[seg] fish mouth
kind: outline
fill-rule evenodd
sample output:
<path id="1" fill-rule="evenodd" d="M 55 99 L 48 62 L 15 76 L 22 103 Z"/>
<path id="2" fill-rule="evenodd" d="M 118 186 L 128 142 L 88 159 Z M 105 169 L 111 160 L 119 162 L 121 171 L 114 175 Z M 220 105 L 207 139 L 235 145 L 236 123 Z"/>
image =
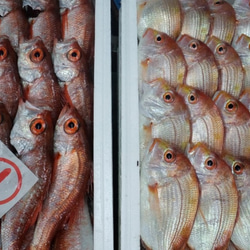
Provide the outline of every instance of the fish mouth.
<path id="1" fill-rule="evenodd" d="M 34 18 L 38 17 L 40 13 L 44 12 L 45 11 L 40 8 L 41 7 L 34 8 L 30 7 L 32 6 L 26 5 L 24 6 L 23 7 L 23 8 L 26 14 L 27 18 Z"/>

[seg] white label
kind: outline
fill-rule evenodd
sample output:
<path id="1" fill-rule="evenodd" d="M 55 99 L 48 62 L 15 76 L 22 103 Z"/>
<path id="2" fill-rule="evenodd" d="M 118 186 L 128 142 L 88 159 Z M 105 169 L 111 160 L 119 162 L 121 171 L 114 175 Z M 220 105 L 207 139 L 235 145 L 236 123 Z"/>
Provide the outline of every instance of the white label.
<path id="1" fill-rule="evenodd" d="M 30 171 L 28 167 L 9 150 L 4 143 L 0 141 L 0 218 L 20 200 L 31 188 L 39 179 Z"/>

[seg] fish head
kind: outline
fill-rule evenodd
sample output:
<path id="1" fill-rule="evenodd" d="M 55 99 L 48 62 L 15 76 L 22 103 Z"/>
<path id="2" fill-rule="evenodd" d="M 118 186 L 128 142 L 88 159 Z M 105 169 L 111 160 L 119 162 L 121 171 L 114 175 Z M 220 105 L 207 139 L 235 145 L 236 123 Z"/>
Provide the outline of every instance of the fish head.
<path id="1" fill-rule="evenodd" d="M 23 0 L 22 7 L 25 9 L 29 8 L 33 10 L 33 11 L 37 11 L 38 13 L 46 10 L 50 6 L 56 3 L 56 1 L 54 0 L 38 0 L 34 1 L 30 0 Z"/>
<path id="2" fill-rule="evenodd" d="M 197 119 L 195 118 L 205 115 L 208 109 L 209 109 L 214 105 L 212 99 L 201 91 L 193 87 L 186 85 L 179 85 L 176 90 L 179 95 L 183 96 L 185 102 L 189 110 L 191 118 L 193 119 Z"/>
<path id="3" fill-rule="evenodd" d="M 17 57 L 16 53 L 13 48 L 8 37 L 4 35 L 0 36 L 0 76 L 4 76 L 5 72 L 5 70 L 8 70 L 14 66 L 12 65 L 16 65 L 17 63 Z"/>
<path id="4" fill-rule="evenodd" d="M 187 108 L 182 97 L 176 92 L 174 88 L 167 84 L 166 80 L 158 79 L 150 83 L 144 83 L 142 89 L 142 93 L 140 99 L 140 107 L 141 111 L 144 116 L 152 119 L 158 122 L 162 119 L 164 119 L 168 116 L 172 116 L 182 114 L 187 112 Z"/>
<path id="5" fill-rule="evenodd" d="M 180 49 L 174 39 L 173 39 L 165 33 L 155 30 L 151 28 L 147 28 L 144 33 L 139 43 L 139 52 L 143 54 L 149 54 L 147 55 L 152 56 L 156 53 L 164 53 L 164 54 L 168 53 L 173 52 L 177 49 Z"/>
<path id="6" fill-rule="evenodd" d="M 237 40 L 234 46 L 235 49 L 241 58 L 244 57 L 249 57 L 250 53 L 250 37 L 244 34 L 241 34 Z"/>
<path id="7" fill-rule="evenodd" d="M 188 150 L 187 155 L 191 163 L 195 169 L 197 175 L 201 183 L 215 183 L 219 184 L 229 176 L 230 176 L 231 172 L 229 171 L 229 167 L 224 160 L 223 160 L 215 153 L 210 150 L 205 143 L 200 142 L 194 145 Z"/>
<path id="8" fill-rule="evenodd" d="M 148 181 L 149 185 L 154 185 L 156 181 L 158 185 L 166 185 L 167 179 L 169 177 L 174 177 L 178 178 L 180 176 L 185 175 L 189 170 L 190 172 L 191 165 L 189 161 L 185 155 L 176 150 L 174 146 L 173 146 L 167 142 L 160 139 L 156 138 L 150 144 L 147 150 L 148 151 L 143 160 L 143 166 L 147 168 L 149 179 Z"/>
<path id="9" fill-rule="evenodd" d="M 224 124 L 229 125 L 227 124 L 240 125 L 245 124 L 249 122 L 250 116 L 248 109 L 239 101 L 231 95 L 230 94 L 225 92 L 226 91 L 218 91 L 213 95 L 213 100 L 215 104 L 218 108 L 222 117 Z"/>
<path id="10" fill-rule="evenodd" d="M 86 1 L 86 0 L 83 1 L 79 0 L 59 0 L 59 6 L 62 10 L 62 8 L 65 9 L 71 9 L 76 6 L 77 6 Z"/>
<path id="11" fill-rule="evenodd" d="M 0 3 L 0 17 L 3 17 L 7 15 L 13 10 L 17 8 L 19 8 L 23 5 L 21 5 L 21 1 L 17 0 L 9 1 L 11 0 L 2 0 Z"/>
<path id="12" fill-rule="evenodd" d="M 54 137 L 55 139 L 54 148 L 54 152 L 56 153 L 60 152 L 61 153 L 65 153 L 70 152 L 76 148 L 78 144 L 82 143 L 87 144 L 86 125 L 80 116 L 75 107 L 68 104 L 66 104 L 61 111 L 56 124 Z"/>
<path id="13" fill-rule="evenodd" d="M 238 158 L 234 156 L 230 155 L 224 155 L 223 158 L 225 161 L 230 167 L 235 179 L 238 191 L 239 191 L 242 193 L 246 192 L 247 190 L 250 195 L 250 163 L 249 159 L 243 158 Z"/>
<path id="14" fill-rule="evenodd" d="M 32 105 L 30 102 L 20 99 L 17 113 L 15 118 L 13 127 L 11 131 L 10 137 L 11 143 L 17 151 L 20 156 L 36 148 L 40 145 L 44 145 L 44 140 L 48 141 L 48 137 L 50 140 L 53 136 L 53 125 L 51 115 L 51 111 L 43 110 Z"/>
<path id="15" fill-rule="evenodd" d="M 211 50 L 213 52 L 216 59 L 221 66 L 226 65 L 235 61 L 238 57 L 238 55 L 232 46 L 231 46 L 227 43 L 214 36 L 213 36 L 209 38 L 206 44 Z"/>
<path id="16" fill-rule="evenodd" d="M 55 73 L 59 80 L 63 82 L 70 81 L 78 76 L 81 71 L 86 67 L 86 58 L 84 53 L 80 47 L 76 39 L 72 38 L 67 40 L 55 42 L 52 56 L 53 60 L 54 68 Z"/>
<path id="17" fill-rule="evenodd" d="M 21 77 L 23 81 L 32 82 L 41 77 L 43 73 L 47 71 L 51 67 L 53 67 L 49 53 L 40 37 L 36 37 L 29 40 L 25 41 L 23 41 L 19 46 L 18 59 L 18 66 L 20 77 Z"/>

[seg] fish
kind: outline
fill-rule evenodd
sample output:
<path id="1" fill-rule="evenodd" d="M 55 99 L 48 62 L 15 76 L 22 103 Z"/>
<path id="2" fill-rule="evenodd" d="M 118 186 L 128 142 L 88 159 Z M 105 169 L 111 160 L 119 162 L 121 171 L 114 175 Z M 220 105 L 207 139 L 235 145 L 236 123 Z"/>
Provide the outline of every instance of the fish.
<path id="1" fill-rule="evenodd" d="M 94 244 L 93 239 L 93 228 L 91 222 L 87 203 L 87 199 L 82 197 L 79 201 L 75 206 L 75 207 L 72 211 L 68 222 L 62 230 L 57 233 L 53 247 L 53 249 L 58 250 L 70 249 L 75 250 L 90 250 L 94 249 L 93 244 Z"/>
<path id="2" fill-rule="evenodd" d="M 93 83 L 90 70 L 88 66 L 87 60 L 75 37 L 67 40 L 61 41 L 56 41 L 53 52 L 53 60 L 54 70 L 57 77 L 59 81 L 60 86 L 63 91 L 65 100 L 75 106 L 75 107 L 86 124 L 88 131 L 89 142 L 92 143 L 93 135 Z"/>
<path id="3" fill-rule="evenodd" d="M 0 100 L 5 106 L 12 120 L 14 120 L 18 107 L 19 99 L 23 96 L 21 81 L 19 75 L 17 63 L 17 55 L 11 44 L 11 43 L 8 37 L 3 34 L 0 38 L 0 90 L 1 88 L 0 96 Z"/>
<path id="4" fill-rule="evenodd" d="M 86 194 L 92 168 L 92 164 L 89 146 L 86 133 L 86 127 L 80 116 L 75 108 L 66 103 L 58 118 L 54 134 L 54 160 L 52 180 L 47 197 L 44 202 L 41 212 L 39 214 L 32 242 L 31 241 L 30 249 L 50 249 L 51 243 L 58 229 L 60 229 L 77 202 Z"/>
<path id="5" fill-rule="evenodd" d="M 187 71 L 186 82 L 187 85 L 192 86 L 200 90 L 209 96 L 212 97 L 218 88 L 219 80 L 219 73 L 216 60 L 213 53 L 208 46 L 204 43 L 188 35 L 183 35 L 177 39 L 177 45 L 181 48 L 185 58 L 188 67 Z"/>
<path id="6" fill-rule="evenodd" d="M 236 26 L 237 21 L 236 18 L 236 14 L 234 9 L 231 4 L 227 1 L 223 0 L 207 0 L 211 14 L 212 20 L 211 24 L 211 28 L 209 34 L 210 37 L 214 36 L 221 40 L 230 44 L 231 44 L 234 34 Z"/>
<path id="7" fill-rule="evenodd" d="M 198 1 L 194 0 L 188 0 L 190 1 L 183 0 L 179 0 L 180 4 L 181 4 L 182 14 L 182 18 L 181 35 L 187 35 L 203 42 L 206 40 L 209 33 L 211 20 L 210 11 L 207 1 L 205 0 Z"/>
<path id="8" fill-rule="evenodd" d="M 250 10 L 249 1 L 245 0 L 234 0 L 233 7 L 235 11 L 236 15 L 237 23 L 235 31 L 234 36 L 232 43 L 234 45 L 240 36 L 243 34 L 250 36 Z"/>
<path id="9" fill-rule="evenodd" d="M 54 71 L 51 55 L 46 48 L 43 42 L 40 37 L 36 37 L 26 41 L 21 42 L 19 51 L 18 56 L 18 68 L 23 88 L 24 95 L 24 99 L 27 100 L 37 107 L 43 108 L 52 111 L 52 115 L 53 123 L 55 124 L 59 114 L 64 104 L 63 94 L 59 85 L 58 80 Z"/>
<path id="10" fill-rule="evenodd" d="M 202 143 L 198 143 L 194 145 L 191 145 L 189 150 L 187 150 L 187 155 L 196 172 L 199 182 L 200 192 L 198 209 L 190 236 L 188 240 L 188 244 L 191 249 L 197 249 L 201 250 L 210 249 L 227 249 L 234 227 L 238 210 L 238 195 L 235 181 L 230 168 L 226 163 L 219 155 L 208 149 L 206 145 Z"/>
<path id="11" fill-rule="evenodd" d="M 13 147 L 10 143 L 10 135 L 13 124 L 13 122 L 3 103 L 0 103 L 0 140 L 13 152 L 14 152 L 14 148 Z"/>
<path id="12" fill-rule="evenodd" d="M 154 139 L 149 145 L 148 152 L 141 164 L 140 190 L 141 194 L 140 198 L 141 218 L 141 238 L 144 246 L 148 249 L 182 249 L 186 244 L 192 228 L 196 213 L 196 208 L 198 207 L 199 193 L 199 186 L 197 177 L 193 167 L 185 155 L 178 152 L 175 148 L 165 141 L 158 139 Z"/>
<path id="13" fill-rule="evenodd" d="M 250 36 L 245 36 L 247 35 L 242 34 L 238 39 L 235 44 L 234 47 L 235 50 L 238 54 L 241 60 L 243 68 L 244 68 L 244 89 L 249 88 L 250 88 L 250 49 Z"/>
<path id="14" fill-rule="evenodd" d="M 39 211 L 41 210 L 42 204 L 47 194 L 50 183 L 53 164 L 53 125 L 50 111 L 39 109 L 27 101 L 25 103 L 21 98 L 20 100 L 17 113 L 10 136 L 11 143 L 15 148 L 20 159 L 38 178 L 37 183 L 6 213 L 2 220 L 1 231 L 3 250 L 20 249 L 23 241 L 29 228 L 33 226 L 36 221 Z"/>
<path id="15" fill-rule="evenodd" d="M 86 55 L 87 61 L 91 68 L 93 68 L 94 58 L 94 49 L 95 27 L 95 14 L 93 4 L 88 0 L 74 0 L 70 1 L 66 0 L 59 0 L 59 5 L 61 14 L 62 26 L 62 39 L 65 40 L 71 39 L 73 37 L 76 39 L 84 54 Z"/>
<path id="16" fill-rule="evenodd" d="M 146 0 L 138 4 L 137 9 L 137 32 L 139 40 L 141 39 L 147 28 L 151 28 L 167 34 L 173 39 L 176 39 L 179 35 L 181 31 L 182 10 L 179 1 L 173 0 Z"/>
<path id="17" fill-rule="evenodd" d="M 142 81 L 150 83 L 155 80 L 161 78 L 167 81 L 169 85 L 175 87 L 180 84 L 184 84 L 187 72 L 187 65 L 182 51 L 175 41 L 169 36 L 165 33 L 149 28 L 145 32 L 139 44 L 138 50 L 139 72 L 139 76 Z M 139 92 L 140 90 L 140 84 L 139 86 Z"/>
<path id="18" fill-rule="evenodd" d="M 140 122 L 140 150 L 142 157 L 151 138 L 160 138 L 174 145 L 179 151 L 184 153 L 186 147 L 190 140 L 191 136 L 191 128 L 190 117 L 188 109 L 184 101 L 183 97 L 178 94 L 173 87 L 169 86 L 163 79 L 159 79 L 149 84 L 145 83 L 143 87 L 143 93 L 139 100 L 139 108 L 141 117 Z"/>
<path id="19" fill-rule="evenodd" d="M 39 36 L 42 40 L 50 54 L 52 53 L 54 41 L 54 39 L 62 39 L 61 25 L 58 0 L 23 0 L 22 6 L 26 11 L 29 18 L 30 27 L 29 32 L 29 39 L 35 38 L 35 37 Z"/>
<path id="20" fill-rule="evenodd" d="M 211 49 L 215 56 L 215 58 L 218 64 L 219 74 L 219 90 L 223 90 L 229 93 L 235 97 L 238 98 L 242 91 L 244 86 L 244 69 L 240 58 L 238 54 L 234 49 L 234 48 L 227 43 L 213 36 L 208 39 L 207 44 L 210 49 Z"/>
<path id="21" fill-rule="evenodd" d="M 16 53 L 18 52 L 19 43 L 21 39 L 28 39 L 29 35 L 29 23 L 23 10 L 21 1 L 17 0 L 2 0 L 0 6 L 0 35 L 4 35 L 8 36 L 12 46 Z"/>
<path id="22" fill-rule="evenodd" d="M 223 91 L 219 91 L 214 94 L 213 101 L 220 111 L 221 116 L 223 120 L 225 130 L 224 139 L 223 154 L 233 155 L 236 157 L 249 157 L 250 153 L 250 114 L 248 110 L 244 105 L 231 95 Z"/>
<path id="23" fill-rule="evenodd" d="M 224 126 L 222 118 L 219 110 L 212 99 L 201 91 L 190 86 L 182 85 L 177 88 L 177 93 L 183 96 L 190 113 L 191 127 L 192 135 L 191 133 L 191 138 L 190 142 L 194 144 L 201 142 L 205 143 L 210 149 L 218 153 L 218 154 L 222 153 L 224 145 Z"/>
<path id="24" fill-rule="evenodd" d="M 229 155 L 225 155 L 223 158 L 227 163 L 229 165 L 234 176 L 238 192 L 239 200 L 239 209 L 238 216 L 231 239 L 231 240 L 236 247 L 240 249 L 249 249 L 249 243 L 250 221 L 250 201 L 249 197 L 250 193 L 250 183 L 249 179 L 250 173 L 250 162 L 249 158 L 239 158 Z"/>

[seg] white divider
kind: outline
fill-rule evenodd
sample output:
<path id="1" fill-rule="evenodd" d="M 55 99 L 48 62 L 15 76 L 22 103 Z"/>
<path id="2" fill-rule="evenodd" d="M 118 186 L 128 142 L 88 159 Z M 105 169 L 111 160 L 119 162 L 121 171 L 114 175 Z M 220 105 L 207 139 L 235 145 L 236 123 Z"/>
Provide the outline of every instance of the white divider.
<path id="1" fill-rule="evenodd" d="M 94 250 L 113 250 L 113 205 L 112 154 L 112 124 L 111 101 L 111 24 L 110 1 L 96 0 L 95 3 L 95 54 L 94 77 Z"/>
<path id="2" fill-rule="evenodd" d="M 119 154 L 120 176 L 120 232 L 120 244 L 119 249 L 124 250 L 139 250 L 140 242 L 140 193 L 139 170 L 139 126 L 138 103 L 138 77 L 137 54 L 137 41 L 136 8 L 136 0 L 121 0 L 120 19 L 120 24 L 119 37 L 120 41 L 119 46 L 120 47 L 119 54 L 120 58 L 119 73 L 119 96 L 120 100 L 119 107 L 119 146 L 120 150 Z"/>

